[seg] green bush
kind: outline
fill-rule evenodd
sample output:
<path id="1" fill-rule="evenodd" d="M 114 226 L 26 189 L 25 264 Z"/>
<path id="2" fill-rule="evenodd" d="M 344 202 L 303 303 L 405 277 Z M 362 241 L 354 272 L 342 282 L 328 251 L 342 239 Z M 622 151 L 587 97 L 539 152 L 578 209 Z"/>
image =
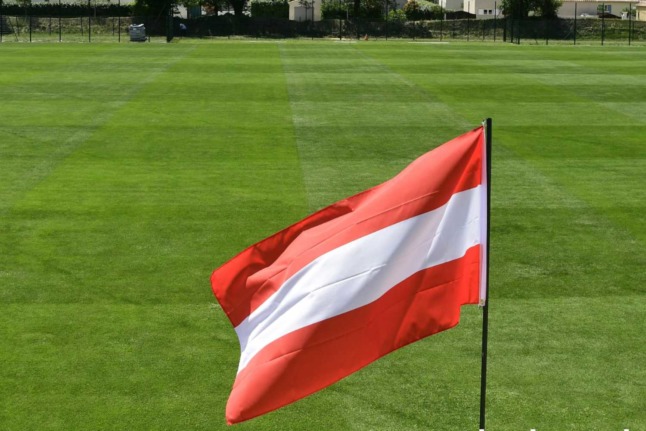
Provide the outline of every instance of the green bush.
<path id="1" fill-rule="evenodd" d="M 418 21 L 419 20 L 437 20 L 442 19 L 443 9 L 438 5 L 426 0 L 410 0 L 404 5 L 403 10 L 408 20 Z"/>
<path id="2" fill-rule="evenodd" d="M 287 0 L 252 0 L 250 6 L 251 16 L 258 18 L 274 18 L 289 19 L 289 5 Z"/>
<path id="3" fill-rule="evenodd" d="M 351 7 L 345 1 L 339 0 L 323 0 L 321 8 L 322 19 L 346 19 L 348 15 L 352 13 Z"/>
<path id="4" fill-rule="evenodd" d="M 102 4 L 98 5 L 92 5 L 91 9 L 88 8 L 87 3 L 70 4 L 46 3 L 42 3 L 29 5 L 24 3 L 20 4 L 8 4 L 4 3 L 2 6 L 2 15 L 46 17 L 50 16 L 57 17 L 84 17 L 91 16 L 104 17 L 131 16 L 133 13 L 132 5 Z"/>
<path id="5" fill-rule="evenodd" d="M 383 20 L 384 16 L 384 5 L 383 0 L 361 0 L 360 14 L 361 18 L 365 18 L 371 20 Z"/>
<path id="6" fill-rule="evenodd" d="M 404 11 L 404 10 L 400 9 L 400 10 L 390 10 L 387 16 L 387 21 L 390 22 L 403 22 L 407 21 L 407 17 Z"/>
<path id="7" fill-rule="evenodd" d="M 355 18 L 353 3 L 340 0 L 323 0 L 322 7 L 322 19 L 336 19 Z M 365 19 L 373 21 L 378 20 L 380 21 L 384 19 L 384 4 L 383 0 L 361 0 L 359 14 L 359 18 Z"/>

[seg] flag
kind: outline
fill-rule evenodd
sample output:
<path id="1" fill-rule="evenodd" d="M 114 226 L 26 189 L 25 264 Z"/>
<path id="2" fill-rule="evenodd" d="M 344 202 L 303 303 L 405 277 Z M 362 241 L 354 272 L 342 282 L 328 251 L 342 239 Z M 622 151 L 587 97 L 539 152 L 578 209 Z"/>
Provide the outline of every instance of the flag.
<path id="1" fill-rule="evenodd" d="M 226 409 L 227 422 L 231 424 L 247 420 L 282 407 L 334 383 L 394 350 L 458 324 L 461 305 L 483 303 L 484 293 L 487 213 L 484 127 L 479 127 L 432 150 L 414 161 L 395 177 L 380 185 L 333 204 L 248 248 L 213 272 L 211 282 L 214 294 L 237 332 L 241 348 L 239 367 Z"/>

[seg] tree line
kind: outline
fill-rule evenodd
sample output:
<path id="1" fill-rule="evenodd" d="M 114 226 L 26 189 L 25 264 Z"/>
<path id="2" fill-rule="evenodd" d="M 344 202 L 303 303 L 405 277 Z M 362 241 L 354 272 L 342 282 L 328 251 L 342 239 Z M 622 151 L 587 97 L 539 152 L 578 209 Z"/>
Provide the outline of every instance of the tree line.
<path id="1" fill-rule="evenodd" d="M 80 0 L 76 3 L 58 3 L 54 0 L 50 2 L 33 4 L 28 0 L 20 0 L 15 3 L 4 3 L 2 7 L 3 14 L 12 15 L 20 15 L 29 14 L 38 16 L 57 15 L 66 17 L 83 16 L 88 14 L 88 4 L 92 9 L 92 15 L 97 16 L 145 16 L 160 17 L 169 15 L 177 5 L 189 7 L 201 6 L 210 14 L 216 14 L 221 11 L 232 10 L 236 17 L 242 17 L 246 9 L 251 6 L 251 11 L 271 16 L 273 11 L 281 11 L 278 13 L 288 13 L 287 0 L 136 0 L 133 5 L 121 5 L 110 3 L 87 2 Z M 357 18 L 377 20 L 387 18 L 387 14 L 395 9 L 394 0 L 323 0 L 322 9 L 323 18 L 341 19 L 346 18 L 353 19 Z M 558 9 L 562 5 L 562 0 L 501 0 L 500 7 L 504 16 L 515 18 L 526 18 L 530 16 L 539 16 L 543 18 L 556 18 Z M 433 1 L 423 0 L 408 0 L 400 14 L 409 20 L 440 19 L 448 12 Z M 300 0 L 304 4 L 311 4 L 311 0 Z M 247 4 L 251 1 L 257 5 Z"/>

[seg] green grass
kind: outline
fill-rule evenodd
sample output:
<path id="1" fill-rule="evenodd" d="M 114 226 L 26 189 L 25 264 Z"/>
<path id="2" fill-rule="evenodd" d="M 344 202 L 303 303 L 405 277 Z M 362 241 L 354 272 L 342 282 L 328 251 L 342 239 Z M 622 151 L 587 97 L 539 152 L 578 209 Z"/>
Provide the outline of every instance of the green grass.
<path id="1" fill-rule="evenodd" d="M 129 430 L 225 429 L 224 408 L 237 366 L 239 350 L 235 334 L 210 292 L 209 273 L 244 247 L 334 201 L 386 180 L 423 152 L 478 125 L 487 115 L 494 118 L 488 430 L 638 430 L 646 428 L 645 310 L 646 224 L 646 51 L 640 47 L 522 46 L 495 44 L 336 43 L 331 41 L 183 42 L 172 44 L 1 45 L 0 85 L 0 430 L 102 429 Z M 466 306 L 459 327 L 397 351 L 337 384 L 291 406 L 239 426 L 240 430 L 416 430 L 477 430 L 479 378 L 480 311 Z"/>

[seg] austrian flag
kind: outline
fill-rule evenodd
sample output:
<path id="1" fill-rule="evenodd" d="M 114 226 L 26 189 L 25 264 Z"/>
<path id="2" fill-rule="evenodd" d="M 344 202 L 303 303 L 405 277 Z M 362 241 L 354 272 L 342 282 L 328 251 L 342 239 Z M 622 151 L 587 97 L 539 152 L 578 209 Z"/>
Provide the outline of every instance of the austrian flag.
<path id="1" fill-rule="evenodd" d="M 228 424 L 244 421 L 294 402 L 341 379 L 394 350 L 458 324 L 462 304 L 480 304 L 485 297 L 486 264 L 487 188 L 484 127 L 479 127 L 423 155 L 389 181 L 329 206 L 245 250 L 213 272 L 211 279 L 213 292 L 233 325 L 240 341 L 241 355 L 238 371 L 226 409 Z"/>

